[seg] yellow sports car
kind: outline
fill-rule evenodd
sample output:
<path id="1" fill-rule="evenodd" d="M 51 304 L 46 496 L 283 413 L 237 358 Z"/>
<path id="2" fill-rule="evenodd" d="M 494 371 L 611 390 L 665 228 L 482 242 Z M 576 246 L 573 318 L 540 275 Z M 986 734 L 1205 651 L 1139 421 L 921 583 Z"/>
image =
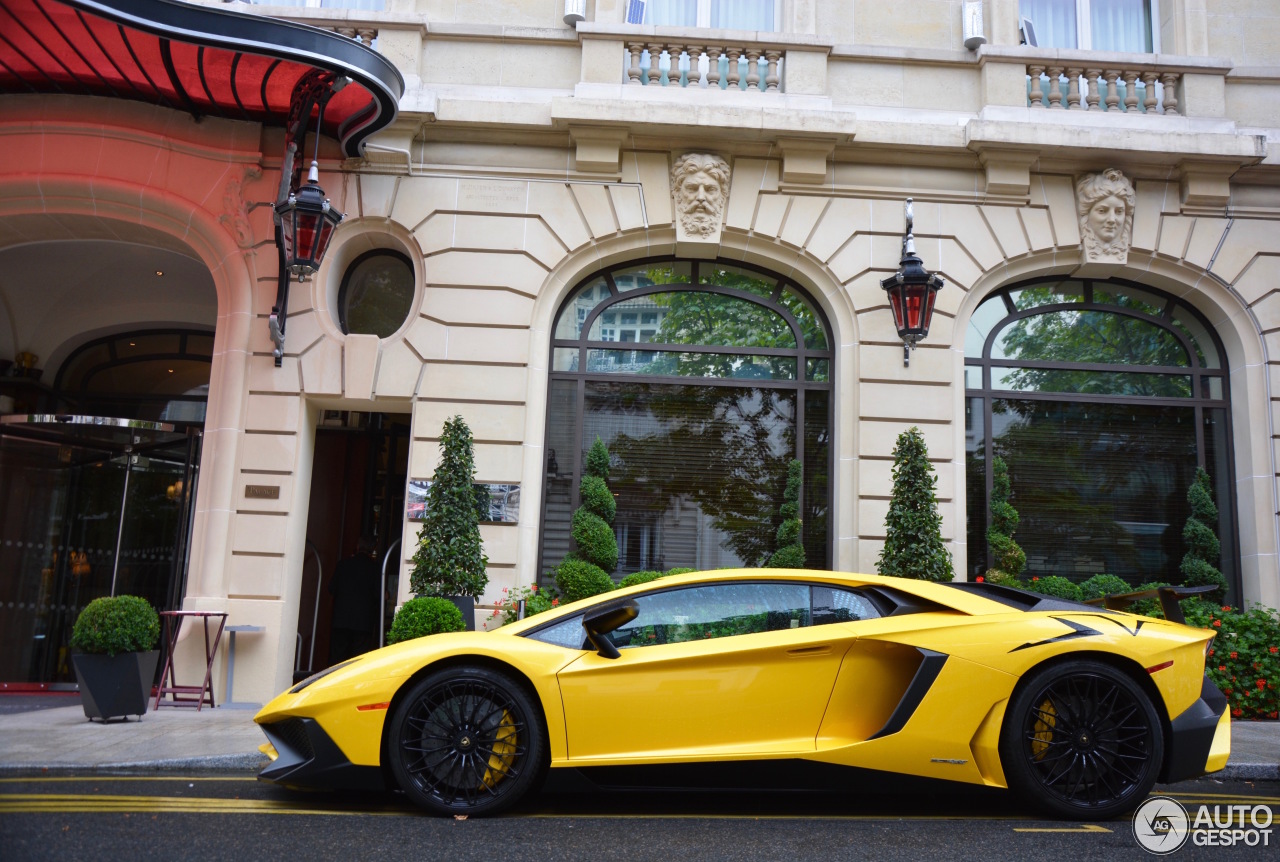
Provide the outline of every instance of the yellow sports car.
<path id="1" fill-rule="evenodd" d="M 981 583 L 940 584 L 886 577 L 800 570 L 750 569 L 683 574 L 576 602 L 496 630 L 435 635 L 380 649 L 313 675 L 273 700 L 255 717 L 270 741 L 262 749 L 273 759 L 259 777 L 288 786 L 399 788 L 417 804 L 438 814 L 496 814 L 537 788 L 548 775 L 602 786 L 741 787 L 749 782 L 776 787 L 854 788 L 857 769 L 1011 789 L 1053 815 L 1081 819 L 1106 819 L 1136 808 L 1156 781 L 1178 781 L 1223 768 L 1228 757 L 1230 730 L 1225 698 L 1204 675 L 1210 631 Z"/>

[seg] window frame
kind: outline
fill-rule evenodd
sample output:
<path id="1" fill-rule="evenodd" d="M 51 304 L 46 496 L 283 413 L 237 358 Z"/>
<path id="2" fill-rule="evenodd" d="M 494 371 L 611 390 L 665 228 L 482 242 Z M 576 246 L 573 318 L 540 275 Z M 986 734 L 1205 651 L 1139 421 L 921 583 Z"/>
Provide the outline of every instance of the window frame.
<path id="1" fill-rule="evenodd" d="M 1075 9 L 1077 42 L 1076 48 L 1056 48 L 1060 50 L 1093 50 L 1091 0 L 1073 0 Z M 1151 54 L 1159 54 L 1162 50 L 1160 34 L 1160 0 L 1147 0 L 1150 10 L 1150 33 L 1152 45 Z M 1019 4 L 1019 27 L 1024 19 L 1035 25 L 1035 19 L 1024 14 Z M 1129 53 L 1147 53 L 1145 52 L 1125 52 Z M 1041 45 L 1036 47 L 1052 47 Z"/>
<path id="2" fill-rule="evenodd" d="M 696 0 L 697 10 L 694 27 L 705 29 L 711 29 L 711 8 L 713 0 Z M 774 23 L 771 32 L 784 32 L 781 25 L 784 8 L 784 0 L 773 0 L 774 10 L 773 19 Z M 679 25 L 655 25 L 650 19 L 650 5 L 646 0 L 642 21 L 633 23 L 642 23 L 647 26 L 681 26 Z M 755 30 L 757 28 L 731 27 L 722 27 L 717 29 Z M 627 13 L 626 9 L 630 6 L 624 7 L 624 17 Z"/>
<path id="3" fill-rule="evenodd" d="M 576 383 L 571 438 L 580 444 L 583 436 L 585 391 L 587 382 L 625 382 L 656 385 L 787 389 L 796 393 L 794 458 L 805 461 L 805 393 L 816 390 L 826 394 L 827 434 L 834 434 L 837 384 L 835 372 L 835 332 L 822 308 L 802 285 L 776 271 L 730 259 L 698 260 L 669 254 L 624 261 L 582 276 L 566 294 L 553 317 L 550 333 L 551 368 L 547 378 L 548 393 L 556 380 Z M 796 348 L 774 348 L 645 342 L 644 352 L 675 351 L 689 353 L 795 357 L 796 377 L 790 380 L 739 378 L 686 377 L 586 371 L 589 350 L 619 350 L 621 341 L 589 341 L 592 325 L 618 303 L 650 294 L 689 291 L 728 296 L 755 303 L 789 321 L 796 344 Z M 771 297 L 701 282 L 701 268 L 705 266 L 755 273 L 774 282 Z M 556 337 L 561 319 L 572 310 L 580 289 L 599 280 L 609 293 L 591 307 L 580 326 L 578 338 L 567 339 Z M 687 281 L 620 289 L 613 275 L 631 276 L 640 268 L 667 264 L 688 267 Z M 810 309 L 825 338 L 826 348 L 807 347 L 801 323 L 781 299 L 788 290 L 800 297 Z M 579 507 L 584 448 L 575 444 L 569 464 L 571 478 L 570 499 L 571 511 Z M 557 347 L 578 349 L 578 371 L 556 371 L 554 358 Z M 540 507 L 537 550 L 540 567 L 547 537 L 547 509 L 549 502 L 545 482 Z M 833 446 L 827 446 L 826 458 L 828 498 L 826 504 L 830 513 L 835 494 Z M 809 359 L 827 361 L 826 379 L 808 380 Z M 826 557 L 835 560 L 836 538 L 833 522 L 827 522 Z M 546 412 L 543 441 L 551 439 L 551 422 L 564 419 Z M 801 511 L 805 507 L 802 490 Z"/>
<path id="4" fill-rule="evenodd" d="M 353 334 L 349 328 L 347 299 L 353 275 L 364 262 L 376 257 L 391 257 L 399 259 L 407 268 L 410 278 L 411 292 L 405 316 L 392 332 L 377 337 L 385 341 L 404 329 L 407 323 L 415 318 L 415 309 L 418 304 L 415 300 L 420 296 L 417 272 L 410 257 L 399 250 L 390 248 L 375 248 L 358 255 L 345 267 L 336 297 L 336 307 L 339 330 L 345 335 Z M 357 333 L 361 334 L 377 334 L 375 333 Z"/>

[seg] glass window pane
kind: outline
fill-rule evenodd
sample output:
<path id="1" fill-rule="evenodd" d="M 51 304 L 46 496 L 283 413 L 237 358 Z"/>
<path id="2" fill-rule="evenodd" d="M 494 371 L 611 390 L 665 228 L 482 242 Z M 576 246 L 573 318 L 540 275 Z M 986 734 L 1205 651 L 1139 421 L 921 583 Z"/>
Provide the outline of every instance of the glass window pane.
<path id="1" fill-rule="evenodd" d="M 774 311 L 750 301 L 729 296 L 693 291 L 680 291 L 645 295 L 616 302 L 609 310 L 618 312 L 621 319 L 616 332 L 606 331 L 611 323 L 604 313 L 597 318 L 587 336 L 590 341 L 638 341 L 639 335 L 636 311 L 654 314 L 657 322 L 651 341 L 655 343 L 792 348 L 796 347 L 794 334 L 786 320 Z M 630 333 L 631 337 L 623 338 L 621 333 Z"/>
<path id="2" fill-rule="evenodd" d="M 1133 53 L 1151 53 L 1153 49 L 1150 7 L 1149 0 L 1090 0 L 1091 49 L 1097 51 L 1113 51 Z"/>
<path id="3" fill-rule="evenodd" d="M 794 291 L 788 288 L 783 291 L 781 298 L 781 304 L 788 308 L 799 324 L 803 335 L 805 347 L 811 349 L 824 350 L 828 349 L 828 342 L 820 318 L 807 301 L 802 298 Z"/>
<path id="4" fill-rule="evenodd" d="M 823 359 L 819 360 L 806 360 L 806 379 L 812 382 L 830 382 L 830 360 Z"/>
<path id="5" fill-rule="evenodd" d="M 608 483 L 618 502 L 614 526 L 620 553 L 617 578 L 634 571 L 690 567 L 698 570 L 757 565 L 775 551 L 788 463 L 796 451 L 796 393 L 791 390 L 638 383 L 618 380 L 587 383 L 579 449 L 584 454 L 598 436 L 607 444 L 614 463 Z M 568 552 L 570 507 L 549 498 L 544 533 L 547 546 L 556 541 Z M 804 521 L 805 538 L 813 537 L 822 547 L 830 543 L 822 522 Z M 573 453 L 556 445 L 559 463 L 572 465 Z M 817 465 L 806 467 L 806 481 L 822 479 Z M 548 423 L 557 430 L 574 426 L 568 420 Z M 563 557 L 543 556 L 553 568 Z"/>
<path id="6" fill-rule="evenodd" d="M 609 637 L 619 649 L 679 643 L 806 627 L 810 621 L 809 585 L 777 583 L 743 583 L 704 586 L 670 590 L 636 597 L 639 615 L 627 625 L 610 633 Z"/>
<path id="7" fill-rule="evenodd" d="M 697 25 L 697 0 L 647 0 L 644 9 L 644 23 L 648 24 L 693 27 Z"/>
<path id="8" fill-rule="evenodd" d="M 1067 303 L 1078 303 L 1084 301 L 1084 288 L 1082 282 L 1071 280 L 1057 283 L 1038 284 L 1009 292 L 1016 309 L 1021 311 L 1040 306 Z"/>
<path id="9" fill-rule="evenodd" d="M 587 371 L 593 373 L 608 373 L 740 379 L 796 380 L 796 359 L 792 357 L 762 356 L 746 356 L 731 354 L 680 353 L 664 351 L 589 349 L 587 356 Z"/>
<path id="10" fill-rule="evenodd" d="M 982 378 L 982 369 L 978 366 L 966 366 L 964 370 L 965 389 L 977 389 L 981 388 Z"/>
<path id="11" fill-rule="evenodd" d="M 1149 292 L 1127 286 L 1122 286 L 1112 289 L 1097 287 L 1094 291 L 1094 300 L 1098 303 L 1118 306 L 1131 309 L 1154 316 L 1161 316 L 1169 300 Z"/>
<path id="12" fill-rule="evenodd" d="M 981 358 L 986 340 L 992 328 L 1007 316 L 1008 312 L 1001 295 L 997 294 L 986 299 L 971 316 L 966 334 L 965 353 L 966 358 Z"/>
<path id="13" fill-rule="evenodd" d="M 577 614 L 554 625 L 527 635 L 530 639 L 574 650 L 581 650 L 585 648 L 586 639 L 584 630 L 582 626 L 583 614 Z"/>
<path id="14" fill-rule="evenodd" d="M 688 284 L 692 282 L 692 267 L 689 261 L 676 261 L 637 267 L 631 267 L 620 269 L 611 274 L 618 290 L 624 292 L 657 284 Z"/>
<path id="15" fill-rule="evenodd" d="M 1211 478 L 1213 499 L 1219 510 L 1217 533 L 1221 543 L 1220 554 L 1217 567 L 1225 575 L 1229 585 L 1234 585 L 1237 581 L 1236 561 L 1237 553 L 1234 515 L 1234 502 L 1231 491 L 1231 443 L 1229 438 L 1226 412 L 1224 408 L 1204 409 L 1204 466 Z M 1229 588 L 1227 599 L 1233 606 L 1242 600 L 1233 588 Z"/>
<path id="16" fill-rule="evenodd" d="M 607 282 L 602 275 L 579 289 L 561 310 L 554 332 L 554 338 L 558 340 L 575 340 L 581 336 L 582 327 L 590 311 L 601 301 L 609 297 Z"/>
<path id="17" fill-rule="evenodd" d="M 1204 380 L 1205 388 L 1204 397 L 1217 400 L 1221 400 L 1225 398 L 1224 383 L 1224 379 L 1217 377 L 1211 377 Z"/>
<path id="18" fill-rule="evenodd" d="M 1193 395 L 1190 375 L 1166 375 L 1123 372 L 1078 371 L 1031 368 L 992 368 L 992 388 L 997 390 L 1056 392 L 1098 395 L 1125 395 L 1139 397 L 1165 397 L 1188 398 Z"/>
<path id="19" fill-rule="evenodd" d="M 812 589 L 812 625 L 820 625 L 879 618 L 880 614 L 874 605 L 865 597 L 853 591 L 820 585 L 814 585 Z"/>
<path id="20" fill-rule="evenodd" d="M 757 295 L 767 299 L 772 298 L 777 282 L 775 278 L 750 270 L 709 262 L 699 265 L 699 283 L 728 287 Z"/>
<path id="21" fill-rule="evenodd" d="M 1196 467 L 1196 410 L 1192 407 L 1025 401 L 1003 399 L 994 401 L 992 434 L 995 450 L 1008 464 L 1014 505 L 1021 517 L 1015 538 L 1028 556 L 1025 577 L 1059 575 L 1080 581 L 1099 573 L 1115 574 L 1136 585 L 1155 580 L 1172 581 L 1185 550 L 1181 534 L 1188 512 L 1186 495 Z"/>
<path id="22" fill-rule="evenodd" d="M 373 334 L 385 339 L 399 330 L 411 313 L 415 291 L 415 280 L 412 264 L 401 254 L 390 252 L 378 252 L 362 256 L 346 272 L 339 296 L 339 314 L 344 332 L 354 334 Z"/>
<path id="23" fill-rule="evenodd" d="M 1198 318 L 1182 308 L 1176 308 L 1173 316 L 1172 325 L 1191 341 L 1198 361 L 1201 367 L 1216 369 L 1223 367 L 1212 336 Z"/>
<path id="24" fill-rule="evenodd" d="M 1032 316 L 1015 321 L 998 334 L 992 348 L 992 358 L 1079 363 L 1097 363 L 1160 366 L 1190 366 L 1190 361 L 1186 351 L 1175 336 L 1160 325 L 1139 319 L 1103 311 L 1056 311 Z"/>
<path id="25" fill-rule="evenodd" d="M 1070 48 L 1079 48 L 1077 34 L 1076 0 L 1020 0 L 1020 15 L 1032 22 L 1039 47 Z"/>
<path id="26" fill-rule="evenodd" d="M 579 348 L 558 348 L 553 348 L 553 362 L 552 371 L 569 372 L 577 371 L 579 362 Z"/>
<path id="27" fill-rule="evenodd" d="M 711 0 L 711 24 L 712 28 L 746 30 L 771 31 L 775 29 L 774 19 L 775 5 L 774 0 Z"/>
<path id="28" fill-rule="evenodd" d="M 979 398 L 966 398 L 965 443 L 967 510 L 967 579 L 972 580 L 977 576 L 985 573 L 988 566 L 986 537 L 988 510 L 986 491 L 986 462 L 984 402 Z"/>
<path id="29" fill-rule="evenodd" d="M 830 415 L 831 392 L 808 389 L 804 399 L 804 454 L 802 504 L 802 541 L 805 551 L 805 567 L 827 569 L 832 568 L 831 549 L 828 541 L 829 525 L 829 502 L 831 498 Z"/>

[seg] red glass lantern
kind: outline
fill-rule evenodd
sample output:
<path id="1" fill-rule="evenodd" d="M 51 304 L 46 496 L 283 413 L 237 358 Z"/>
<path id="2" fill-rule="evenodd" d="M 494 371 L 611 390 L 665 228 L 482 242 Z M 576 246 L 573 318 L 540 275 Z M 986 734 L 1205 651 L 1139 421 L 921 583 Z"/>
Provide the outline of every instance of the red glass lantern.
<path id="1" fill-rule="evenodd" d="M 281 224 L 285 266 L 301 280 L 318 271 L 334 231 L 345 215 L 333 209 L 318 181 L 318 163 L 313 161 L 310 168 L 307 183 L 284 202 L 276 205 L 275 210 Z"/>
<path id="2" fill-rule="evenodd" d="M 903 244 L 903 253 L 898 272 L 880 283 L 888 295 L 898 335 L 904 342 L 904 365 L 909 365 L 909 352 L 912 347 L 927 336 L 934 310 L 937 292 L 944 286 L 944 281 L 940 276 L 927 270 L 915 250 L 911 214 L 908 200 L 907 231 Z"/>

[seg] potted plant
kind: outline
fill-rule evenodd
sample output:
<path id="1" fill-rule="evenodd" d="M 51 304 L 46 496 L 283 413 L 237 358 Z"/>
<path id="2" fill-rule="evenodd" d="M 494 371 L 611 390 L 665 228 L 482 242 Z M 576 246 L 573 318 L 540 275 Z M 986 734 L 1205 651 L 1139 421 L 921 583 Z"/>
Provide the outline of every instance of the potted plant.
<path id="1" fill-rule="evenodd" d="M 433 634 L 465 630 L 463 615 L 453 602 L 441 597 L 419 597 L 407 601 L 396 614 L 387 637 L 387 644 L 393 644 Z"/>
<path id="2" fill-rule="evenodd" d="M 475 470 L 471 431 L 460 415 L 445 421 L 440 440 L 441 458 L 426 494 L 425 509 L 410 578 L 411 589 L 415 596 L 434 596 L 451 599 L 461 612 L 467 630 L 475 629 L 475 601 L 487 587 L 487 558 L 482 551 L 474 478 Z"/>
<path id="3" fill-rule="evenodd" d="M 131 715 L 141 715 L 146 712 L 159 655 L 155 648 L 160 634 L 159 616 L 144 598 L 125 595 L 95 599 L 81 612 L 73 627 L 71 645 L 76 651 L 72 658 L 86 718 L 104 720 Z"/>

